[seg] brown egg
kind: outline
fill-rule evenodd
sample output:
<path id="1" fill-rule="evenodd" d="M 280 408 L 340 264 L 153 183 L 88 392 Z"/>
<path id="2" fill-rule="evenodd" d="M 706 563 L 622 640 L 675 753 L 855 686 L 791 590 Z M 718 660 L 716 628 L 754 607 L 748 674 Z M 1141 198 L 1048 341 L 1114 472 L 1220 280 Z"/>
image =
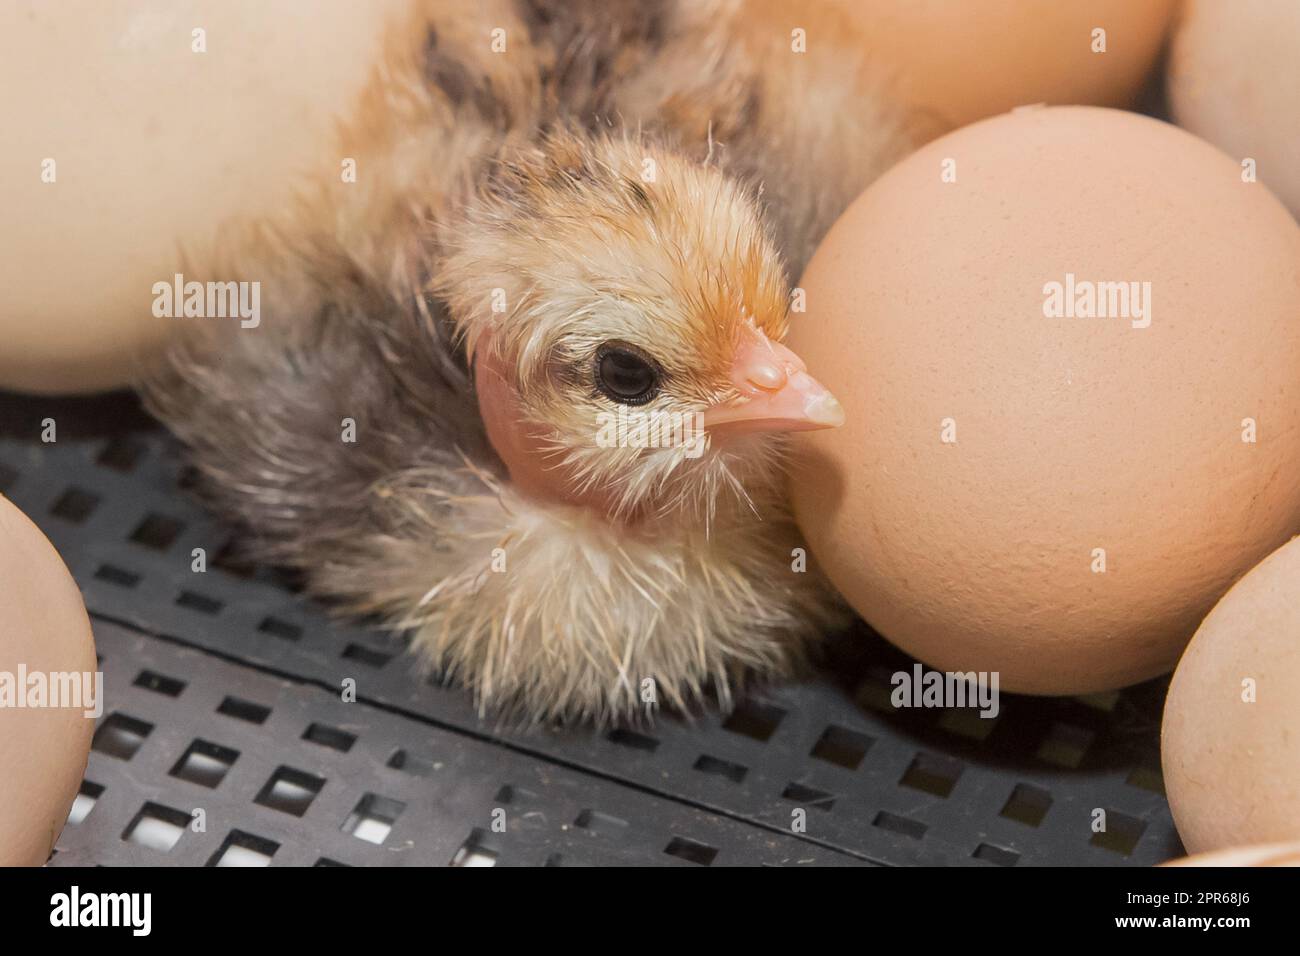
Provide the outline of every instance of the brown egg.
<path id="1" fill-rule="evenodd" d="M 1300 228 L 1270 192 L 1241 182 L 1235 162 L 1180 129 L 1136 114 L 1085 107 L 1041 107 L 993 118 L 938 139 L 896 166 L 857 199 L 823 241 L 802 279 L 808 314 L 793 316 L 790 345 L 842 402 L 848 421 L 841 429 L 808 434 L 800 443 L 792 489 L 799 522 L 834 583 L 868 622 L 899 646 L 940 670 L 1000 671 L 1002 690 L 1068 695 L 1119 687 L 1168 671 L 1208 609 L 1235 579 L 1300 527 L 1300 429 Z"/>
<path id="2" fill-rule="evenodd" d="M 0 201 L 6 227 L 0 238 L 0 387 L 46 393 L 91 391 L 126 384 L 137 362 L 151 355 L 178 320 L 153 316 L 154 284 L 181 273 L 203 281 L 219 228 L 243 218 L 262 218 L 283 207 L 310 176 L 338 171 L 341 159 L 334 144 L 336 120 L 349 107 L 380 57 L 380 33 L 411 0 L 387 0 L 360 5 L 342 0 L 305 4 L 292 0 L 227 0 L 219 5 L 189 0 L 79 0 L 56 4 L 21 0 L 0 4 L 0 35 L 6 39 L 0 62 L 0 116 L 4 117 L 4 149 L 0 151 Z"/>
<path id="3" fill-rule="evenodd" d="M 1300 843 L 1285 843 L 1233 848 L 1194 855 L 1167 862 L 1161 866 L 1174 867 L 1300 867 Z"/>
<path id="4" fill-rule="evenodd" d="M 1173 113 L 1178 124 L 1222 148 L 1240 162 L 1254 161 L 1249 171 L 1271 187 L 1295 214 L 1300 215 L 1300 5 L 1292 0 L 1237 0 L 1232 4 L 1213 0 L 1189 0 L 1181 12 L 1169 58 L 1168 87 Z"/>
<path id="5" fill-rule="evenodd" d="M 56 551 L 36 527 L 6 499 L 0 496 L 0 865 L 43 865 L 65 822 L 83 776 L 95 723 L 94 716 L 96 656 L 88 618 L 77 587 Z M 79 685 L 74 695 L 69 682 Z"/>
<path id="6" fill-rule="evenodd" d="M 966 0 L 838 0 L 861 26 L 865 44 L 874 52 L 876 66 L 888 77 L 897 97 L 921 114 L 921 123 L 937 133 L 1023 105 L 1036 103 L 1126 106 L 1132 103 L 1148 77 L 1163 43 L 1175 0 L 1003 0 L 997 3 L 972 3 Z M 1102 39 L 1093 32 L 1104 29 L 1104 52 L 1093 52 Z M 815 37 L 809 37 L 809 54 L 815 50 Z"/>
<path id="7" fill-rule="evenodd" d="M 1300 538 L 1277 550 L 1232 587 L 1201 625 L 1176 668 L 1166 703 L 1162 732 L 1162 760 L 1165 785 L 1174 819 L 1186 848 L 1195 853 L 1249 844 L 1300 840 L 1300 628 Z"/>

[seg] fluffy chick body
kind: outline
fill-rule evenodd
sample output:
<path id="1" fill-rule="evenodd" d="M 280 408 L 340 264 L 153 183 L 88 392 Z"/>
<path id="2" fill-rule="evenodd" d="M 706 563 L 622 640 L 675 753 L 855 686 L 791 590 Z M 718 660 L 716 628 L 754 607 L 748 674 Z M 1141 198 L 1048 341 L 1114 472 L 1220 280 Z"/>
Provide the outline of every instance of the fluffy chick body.
<path id="1" fill-rule="evenodd" d="M 840 611 L 813 569 L 804 570 L 783 493 L 780 439 L 757 435 L 710 447 L 689 461 L 680 448 L 593 450 L 594 412 L 602 406 L 583 376 L 591 347 L 612 338 L 649 341 L 676 385 L 661 409 L 690 411 L 728 397 L 719 366 L 744 321 L 778 341 L 784 335 L 788 286 L 779 250 L 797 265 L 858 187 L 906 144 L 876 102 L 865 67 L 790 62 L 784 86 L 753 63 L 756 49 L 790 43 L 784 5 L 762 4 L 768 24 L 730 3 L 570 5 L 499 0 L 469 6 L 434 0 L 395 32 L 383 66 L 339 140 L 342 154 L 360 157 L 358 184 L 314 183 L 285 214 L 228 226 L 224 257 L 210 270 L 263 281 L 264 321 L 255 334 L 208 328 L 182 338 L 144 388 L 149 404 L 188 446 L 212 505 L 247 529 L 256 555 L 304 571 L 314 591 L 407 630 L 428 666 L 472 689 L 483 708 L 516 720 L 617 719 L 641 713 L 649 701 L 686 708 L 712 689 L 724 706 L 745 676 L 786 673 L 800 661 L 807 643 Z M 483 342 L 512 374 L 527 417 L 542 423 L 570 479 L 615 495 L 612 511 L 519 493 L 487 438 L 468 364 Z M 844 113 L 832 124 L 785 98 L 803 83 Z M 761 180 L 780 200 L 770 236 L 753 185 Z M 491 53 L 487 39 L 498 27 L 522 41 L 508 56 Z M 804 169 L 821 149 L 838 159 L 816 177 Z M 637 183 L 648 159 L 656 170 L 654 184 Z M 354 423 L 356 442 L 343 441 L 344 420 Z"/>

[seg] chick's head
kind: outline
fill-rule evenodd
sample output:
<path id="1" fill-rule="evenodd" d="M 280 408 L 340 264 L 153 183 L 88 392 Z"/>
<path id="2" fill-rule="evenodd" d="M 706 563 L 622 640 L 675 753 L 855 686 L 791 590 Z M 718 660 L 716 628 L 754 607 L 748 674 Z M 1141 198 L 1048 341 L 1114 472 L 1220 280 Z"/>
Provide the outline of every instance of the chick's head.
<path id="1" fill-rule="evenodd" d="M 467 344 L 488 434 L 518 486 L 531 493 L 599 508 L 612 517 L 629 518 L 686 509 L 710 516 L 724 497 L 743 502 L 752 484 L 777 480 L 781 432 L 838 425 L 843 415 L 834 399 L 784 346 L 790 292 L 779 255 L 763 224 L 755 195 L 711 165 L 694 162 L 636 140 L 561 132 L 502 161 L 497 174 L 472 204 L 448 244 L 436 281 Z"/>

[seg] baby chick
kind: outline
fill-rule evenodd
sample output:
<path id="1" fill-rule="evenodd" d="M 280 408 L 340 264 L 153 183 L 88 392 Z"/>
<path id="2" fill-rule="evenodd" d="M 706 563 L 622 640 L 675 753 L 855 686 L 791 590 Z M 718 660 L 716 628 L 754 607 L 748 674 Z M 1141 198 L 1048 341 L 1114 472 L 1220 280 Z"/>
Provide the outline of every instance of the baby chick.
<path id="1" fill-rule="evenodd" d="M 518 721 L 617 720 L 663 705 L 687 709 L 712 691 L 725 708 L 743 679 L 790 672 L 812 638 L 841 612 L 805 557 L 783 494 L 782 447 L 786 432 L 838 425 L 841 408 L 784 345 L 790 291 L 777 237 L 768 230 L 752 174 L 733 174 L 714 157 L 707 129 L 701 157 L 683 148 L 698 132 L 663 108 L 650 109 L 641 130 L 610 131 L 590 110 L 626 99 L 651 102 L 644 79 L 687 8 L 665 3 L 651 22 L 616 3 L 600 29 L 558 4 L 493 0 L 473 11 L 430 3 L 427 44 L 391 50 L 359 121 L 341 134 L 344 149 L 368 150 L 384 172 L 359 191 L 308 190 L 288 218 L 232 231 L 230 270 L 264 281 L 264 320 L 258 330 L 205 329 L 183 338 L 143 388 L 151 407 L 189 447 L 213 506 L 244 526 L 262 557 L 305 572 L 313 591 L 408 632 L 423 662 L 473 690 L 481 708 Z M 824 229 L 819 196 L 777 221 L 796 256 Z M 486 56 L 475 44 L 494 22 L 531 38 L 515 58 Z M 714 57 L 708 69 L 735 78 L 749 74 Z"/>

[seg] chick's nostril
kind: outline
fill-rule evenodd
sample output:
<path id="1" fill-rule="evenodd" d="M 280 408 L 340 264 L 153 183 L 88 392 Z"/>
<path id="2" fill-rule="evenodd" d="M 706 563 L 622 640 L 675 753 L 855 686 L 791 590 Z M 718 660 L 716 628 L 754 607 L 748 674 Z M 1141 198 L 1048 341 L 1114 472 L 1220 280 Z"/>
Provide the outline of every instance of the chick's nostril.
<path id="1" fill-rule="evenodd" d="M 777 364 L 769 362 L 761 362 L 753 365 L 747 370 L 746 379 L 748 383 L 758 388 L 769 391 L 774 391 L 783 387 L 788 382 L 788 376 Z"/>

